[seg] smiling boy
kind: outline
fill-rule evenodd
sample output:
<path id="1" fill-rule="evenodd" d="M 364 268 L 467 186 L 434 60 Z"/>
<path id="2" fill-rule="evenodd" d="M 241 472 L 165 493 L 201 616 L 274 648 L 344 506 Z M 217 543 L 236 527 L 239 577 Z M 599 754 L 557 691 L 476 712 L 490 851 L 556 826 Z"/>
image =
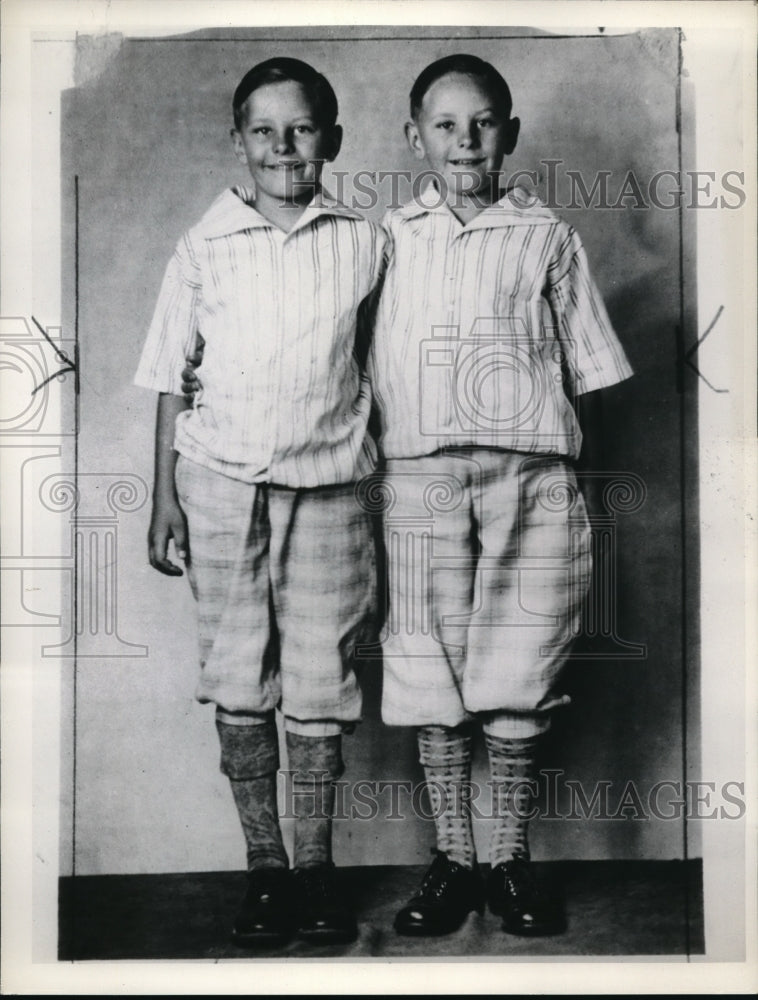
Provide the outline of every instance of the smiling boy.
<path id="1" fill-rule="evenodd" d="M 335 781 L 342 774 L 341 734 L 361 717 L 361 695 L 353 669 L 354 649 L 372 623 L 375 611 L 375 561 L 370 521 L 354 499 L 354 482 L 374 468 L 376 450 L 366 431 L 371 399 L 355 353 L 359 312 L 381 272 L 385 238 L 380 229 L 329 196 L 319 184 L 323 165 L 338 154 L 341 140 L 336 96 L 326 78 L 298 59 L 275 58 L 255 66 L 241 81 L 233 96 L 233 150 L 252 178 L 255 190 L 239 186 L 226 190 L 179 242 L 168 266 L 136 377 L 137 384 L 158 391 L 154 500 L 149 536 L 149 562 L 162 573 L 181 576 L 183 570 L 168 558 L 169 540 L 186 566 L 198 606 L 202 672 L 195 696 L 215 705 L 223 771 L 229 778 L 247 846 L 248 891 L 234 926 L 234 940 L 243 945 L 280 944 L 293 933 L 313 942 L 348 941 L 356 935 L 355 921 L 332 876 L 331 829 Z M 295 813 L 294 873 L 290 873 L 277 813 L 278 742 L 274 711 L 283 713 Z M 203 385 L 191 409 L 182 397 L 180 372 L 199 335 L 204 342 Z"/>
<path id="2" fill-rule="evenodd" d="M 417 84 L 412 117 L 405 127 L 407 142 L 417 158 L 425 160 L 435 176 L 441 203 L 450 205 L 455 216 L 465 226 L 486 207 L 496 203 L 501 195 L 499 185 L 503 158 L 513 152 L 519 134 L 520 119 L 511 116 L 511 98 L 506 84 L 490 73 L 485 84 L 463 71 L 451 69 L 427 83 L 422 73 Z M 465 58 L 448 57 L 447 63 L 453 67 L 466 65 Z"/>
<path id="3" fill-rule="evenodd" d="M 527 817 L 539 738 L 550 726 L 550 711 L 563 701 L 554 688 L 577 631 L 590 571 L 589 523 L 573 467 L 583 445 L 574 399 L 626 378 L 632 373 L 589 272 L 578 234 L 526 191 L 500 191 L 501 161 L 514 150 L 519 130 L 506 81 L 492 65 L 471 55 L 452 55 L 429 65 L 412 86 L 406 135 L 413 153 L 430 167 L 435 179 L 416 201 L 388 213 L 383 223 L 392 240 L 392 254 L 383 285 L 369 359 L 369 373 L 381 417 L 380 448 L 386 459 L 385 489 L 392 505 L 386 528 L 391 621 L 384 638 L 383 720 L 389 724 L 417 727 L 419 751 L 435 816 L 437 855 L 418 891 L 396 915 L 395 930 L 407 935 L 448 934 L 487 901 L 509 934 L 556 934 L 565 926 L 561 908 L 536 879 L 528 848 Z M 494 816 L 486 893 L 479 876 L 469 805 L 473 724 L 482 725 L 488 752 Z"/>

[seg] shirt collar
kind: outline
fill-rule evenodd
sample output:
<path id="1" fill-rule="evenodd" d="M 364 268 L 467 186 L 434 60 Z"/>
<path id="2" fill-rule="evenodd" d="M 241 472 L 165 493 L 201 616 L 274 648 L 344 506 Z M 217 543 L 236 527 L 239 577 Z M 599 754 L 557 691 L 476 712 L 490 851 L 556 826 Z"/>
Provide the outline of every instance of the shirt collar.
<path id="1" fill-rule="evenodd" d="M 522 187 L 515 187 L 504 192 L 499 200 L 486 208 L 473 220 L 461 229 L 469 230 L 487 228 L 496 228 L 517 225 L 552 224 L 558 220 L 555 214 L 532 192 Z M 430 179 L 422 189 L 414 200 L 399 209 L 399 215 L 405 219 L 412 219 L 431 214 L 442 214 L 454 217 L 450 209 L 441 197 L 435 179 Z"/>
<path id="2" fill-rule="evenodd" d="M 197 225 L 196 231 L 201 238 L 210 239 L 222 237 L 245 230 L 256 228 L 275 228 L 273 224 L 253 207 L 254 190 L 243 186 L 235 186 L 224 191 L 213 203 Z M 346 206 L 335 198 L 328 192 L 322 189 L 313 198 L 291 232 L 304 227 L 322 215 L 328 215 L 360 220 L 364 218 L 360 213 Z"/>

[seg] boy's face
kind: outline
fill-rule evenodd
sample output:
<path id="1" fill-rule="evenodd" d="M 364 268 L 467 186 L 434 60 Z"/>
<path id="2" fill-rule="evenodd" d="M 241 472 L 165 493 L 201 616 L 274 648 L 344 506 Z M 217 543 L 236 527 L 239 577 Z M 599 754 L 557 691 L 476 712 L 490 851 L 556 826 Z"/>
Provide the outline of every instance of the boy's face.
<path id="1" fill-rule="evenodd" d="M 266 199 L 280 204 L 309 202 L 320 179 L 324 161 L 330 161 L 338 154 L 341 140 L 340 126 L 325 127 L 318 119 L 312 103 L 302 85 L 294 81 L 282 81 L 264 85 L 253 92 L 243 106 L 244 121 L 239 130 L 231 130 L 236 154 L 241 163 L 246 164 L 255 183 L 257 200 Z"/>
<path id="2" fill-rule="evenodd" d="M 436 81 L 426 93 L 416 120 L 406 124 L 406 134 L 411 148 L 419 159 L 425 158 L 431 167 L 446 180 L 448 200 L 456 194 L 482 194 L 496 188 L 495 175 L 500 169 L 503 157 L 513 151 L 518 133 L 519 120 L 506 118 L 494 98 L 477 79 L 461 73 L 450 73 Z"/>

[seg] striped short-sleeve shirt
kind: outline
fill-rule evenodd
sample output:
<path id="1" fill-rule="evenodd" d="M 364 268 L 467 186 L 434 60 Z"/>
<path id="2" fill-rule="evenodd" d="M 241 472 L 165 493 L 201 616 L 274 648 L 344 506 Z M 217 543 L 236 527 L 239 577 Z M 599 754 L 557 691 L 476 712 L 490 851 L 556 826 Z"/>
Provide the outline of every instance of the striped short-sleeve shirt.
<path id="1" fill-rule="evenodd" d="M 376 447 L 366 431 L 372 395 L 355 353 L 365 301 L 376 286 L 382 269 L 386 238 L 381 228 L 322 192 L 288 233 L 280 230 L 252 208 L 252 193 L 243 187 L 225 190 L 195 226 L 181 238 L 166 271 L 135 379 L 136 384 L 161 392 L 181 394 L 181 372 L 200 332 L 206 344 L 199 374 L 202 386 L 193 408 L 180 414 L 176 422 L 175 447 L 180 454 L 212 470 L 246 482 L 271 482 L 288 487 L 311 487 L 351 482 L 374 469 Z"/>
<path id="2" fill-rule="evenodd" d="M 431 184 L 415 202 L 389 212 L 383 223 L 391 239 L 389 261 L 377 310 L 369 371 L 381 419 L 380 448 L 389 459 L 421 456 L 449 446 L 476 446 L 578 457 L 582 436 L 570 398 L 626 379 L 633 373 L 589 271 L 586 255 L 576 231 L 529 193 L 515 188 L 464 226 L 458 221 Z"/>

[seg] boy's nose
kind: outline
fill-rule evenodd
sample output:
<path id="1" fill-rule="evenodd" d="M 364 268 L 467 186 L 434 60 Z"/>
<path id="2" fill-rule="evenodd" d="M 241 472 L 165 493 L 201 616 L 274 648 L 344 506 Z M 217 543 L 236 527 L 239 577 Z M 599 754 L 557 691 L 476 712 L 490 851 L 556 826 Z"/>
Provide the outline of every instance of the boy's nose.
<path id="1" fill-rule="evenodd" d="M 291 131 L 287 130 L 275 135 L 274 144 L 274 151 L 279 154 L 291 152 L 293 148 Z"/>
<path id="2" fill-rule="evenodd" d="M 467 148 L 475 144 L 476 140 L 476 132 L 475 125 L 472 123 L 471 125 L 462 127 L 459 132 L 458 137 L 458 145 Z"/>

